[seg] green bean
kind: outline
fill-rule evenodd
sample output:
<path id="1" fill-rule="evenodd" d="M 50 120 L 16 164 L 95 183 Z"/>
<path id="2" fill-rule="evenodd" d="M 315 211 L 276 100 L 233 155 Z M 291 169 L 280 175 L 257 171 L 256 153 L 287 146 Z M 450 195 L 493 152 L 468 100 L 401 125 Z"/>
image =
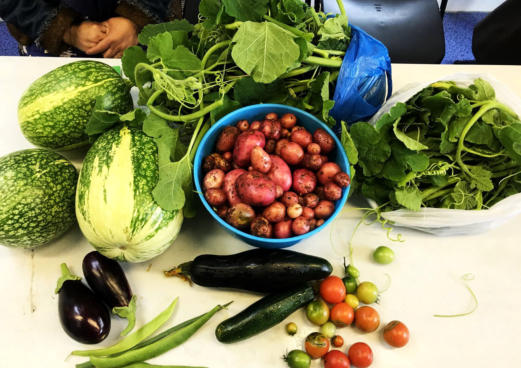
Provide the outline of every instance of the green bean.
<path id="1" fill-rule="evenodd" d="M 96 368 L 111 368 L 124 367 L 127 365 L 138 362 L 142 362 L 162 354 L 171 349 L 185 342 L 216 313 L 225 307 L 225 306 L 218 305 L 198 319 L 167 336 L 139 349 L 133 349 L 120 355 L 113 357 L 90 357 L 90 361 Z"/>
<path id="2" fill-rule="evenodd" d="M 122 368 L 207 368 L 205 367 L 195 367 L 189 366 L 169 365 L 154 365 L 143 362 L 139 362 L 137 363 L 133 363 Z"/>
<path id="3" fill-rule="evenodd" d="M 71 355 L 82 356 L 106 356 L 111 355 L 128 350 L 144 340 L 151 335 L 167 322 L 172 315 L 178 300 L 177 297 L 169 306 L 152 320 L 133 333 L 127 336 L 115 344 L 107 348 L 88 350 L 77 350 L 72 352 Z"/>
<path id="4" fill-rule="evenodd" d="M 127 352 L 128 351 L 138 349 L 151 344 L 176 331 L 192 323 L 196 320 L 205 315 L 203 314 L 183 322 L 166 330 L 159 334 L 155 336 L 141 342 L 135 346 L 123 352 L 111 355 L 109 356 L 117 356 Z M 93 364 L 89 361 L 87 361 L 76 365 L 76 368 L 95 368 Z"/>

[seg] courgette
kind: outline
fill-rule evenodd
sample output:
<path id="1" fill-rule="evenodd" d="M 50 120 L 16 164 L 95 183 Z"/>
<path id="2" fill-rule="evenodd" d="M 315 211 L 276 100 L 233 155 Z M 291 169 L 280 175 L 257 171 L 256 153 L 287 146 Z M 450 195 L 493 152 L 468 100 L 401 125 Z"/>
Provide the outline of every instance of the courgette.
<path id="1" fill-rule="evenodd" d="M 332 273 L 332 266 L 326 259 L 283 249 L 263 249 L 259 248 L 231 255 L 200 255 L 192 261 L 184 263 L 164 273 L 168 276 L 179 276 L 187 278 L 200 286 L 234 288 L 259 292 L 271 292 L 287 290 L 306 282 L 325 278 Z"/>
<path id="2" fill-rule="evenodd" d="M 303 285 L 296 288 L 286 291 L 269 294 L 252 304 L 236 315 L 220 323 L 217 327 L 215 333 L 218 340 L 224 343 L 231 343 L 249 338 L 266 330 L 276 325 L 281 322 L 291 314 L 311 301 L 314 297 L 313 287 L 307 285 Z"/>

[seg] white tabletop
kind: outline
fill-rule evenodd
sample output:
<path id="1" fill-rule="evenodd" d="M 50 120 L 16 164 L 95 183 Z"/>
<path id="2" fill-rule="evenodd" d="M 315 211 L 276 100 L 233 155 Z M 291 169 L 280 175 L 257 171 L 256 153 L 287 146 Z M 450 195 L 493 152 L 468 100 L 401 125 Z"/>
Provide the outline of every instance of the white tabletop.
<path id="1" fill-rule="evenodd" d="M 374 368 L 437 367 L 521 367 L 519 327 L 521 323 L 521 245 L 519 239 L 520 216 L 500 227 L 481 234 L 442 238 L 403 229 L 394 229 L 392 236 L 401 233 L 405 241 L 400 243 L 390 241 L 379 224 L 361 226 L 354 240 L 356 265 L 361 270 L 361 280 L 370 280 L 382 287 L 388 283 L 387 273 L 391 278 L 390 288 L 381 295 L 381 302 L 375 308 L 379 311 L 383 325 L 394 319 L 402 320 L 411 330 L 411 341 L 402 350 L 386 347 L 379 333 L 365 334 L 351 327 L 337 330 L 346 342 L 342 350 L 357 341 L 367 342 L 374 351 Z M 287 351 L 302 347 L 306 335 L 316 330 L 306 319 L 303 310 L 298 311 L 285 321 L 295 321 L 299 327 L 298 335 L 291 337 L 284 333 L 284 322 L 266 332 L 242 342 L 226 345 L 219 343 L 214 336 L 214 330 L 219 322 L 240 311 L 259 298 L 257 294 L 190 286 L 180 280 L 164 278 L 162 271 L 204 253 L 229 254 L 248 249 L 247 245 L 228 235 L 202 210 L 195 220 L 186 220 L 178 239 L 164 254 L 149 262 L 125 265 L 127 276 L 138 299 L 138 326 L 148 321 L 167 306 L 174 297 L 179 296 L 178 306 L 170 326 L 211 309 L 214 305 L 234 301 L 228 309 L 220 312 L 183 345 L 153 360 L 159 364 L 197 365 L 216 368 L 245 367 L 286 367 L 281 356 Z M 32 367 L 71 367 L 85 359 L 67 358 L 70 351 L 85 347 L 69 338 L 60 327 L 57 309 L 57 298 L 53 293 L 61 262 L 65 262 L 77 273 L 81 274 L 81 260 L 92 248 L 76 228 L 57 241 L 34 252 L 0 246 L 0 293 L 2 300 L 0 311 L 0 368 Z M 0 57 L 0 109 L 1 115 L 0 156 L 31 146 L 23 137 L 17 124 L 17 104 L 21 95 L 31 82 L 46 72 L 72 60 L 65 58 L 34 58 Z M 393 81 L 395 90 L 410 82 L 431 80 L 456 72 L 486 73 L 498 79 L 521 96 L 521 66 L 434 65 L 393 65 Z M 330 238 L 331 227 L 312 238 L 295 245 L 290 249 L 327 258 L 333 265 L 335 274 L 342 276 L 342 257 L 347 254 L 345 244 L 362 212 L 350 206 L 337 222 L 332 244 Z M 459 277 L 470 272 L 476 277 L 469 284 L 477 295 L 479 306 L 472 315 L 456 318 L 434 318 L 433 313 L 449 314 L 465 312 L 473 306 L 473 301 Z M 370 254 L 379 245 L 389 245 L 396 253 L 395 262 L 386 266 L 378 265 L 371 261 Z M 100 345 L 109 345 L 116 341 L 125 322 L 114 318 L 110 336 Z M 112 64 L 119 65 L 119 60 L 107 60 Z M 320 367 L 321 363 L 315 360 L 312 367 Z"/>

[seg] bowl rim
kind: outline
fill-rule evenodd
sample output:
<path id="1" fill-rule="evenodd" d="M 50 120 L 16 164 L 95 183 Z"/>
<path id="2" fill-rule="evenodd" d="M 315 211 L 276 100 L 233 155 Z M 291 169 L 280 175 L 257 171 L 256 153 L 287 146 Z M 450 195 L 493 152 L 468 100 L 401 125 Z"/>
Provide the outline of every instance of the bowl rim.
<path id="1" fill-rule="evenodd" d="M 265 243 L 274 245 L 279 244 L 281 245 L 289 243 L 295 244 L 300 241 L 316 234 L 331 223 L 342 210 L 347 200 L 351 185 L 344 188 L 342 197 L 337 201 L 335 201 L 335 209 L 329 218 L 320 226 L 307 233 L 287 238 L 267 238 L 255 236 L 232 226 L 222 219 L 213 209 L 206 200 L 203 193 L 198 173 L 203 159 L 202 154 L 203 149 L 212 135 L 222 128 L 232 124 L 223 124 L 232 120 L 240 120 L 240 116 L 245 110 L 282 108 L 292 113 L 297 113 L 305 116 L 316 123 L 333 137 L 341 158 L 347 170 L 346 172 L 350 175 L 350 164 L 346 153 L 342 148 L 342 143 L 332 129 L 315 116 L 301 109 L 288 105 L 267 103 L 265 104 L 255 104 L 242 107 L 229 113 L 222 117 L 215 123 L 211 127 L 204 135 L 197 149 L 194 161 L 194 171 L 193 173 L 196 190 L 205 208 L 218 223 L 239 236 L 250 240 L 257 243 Z"/>

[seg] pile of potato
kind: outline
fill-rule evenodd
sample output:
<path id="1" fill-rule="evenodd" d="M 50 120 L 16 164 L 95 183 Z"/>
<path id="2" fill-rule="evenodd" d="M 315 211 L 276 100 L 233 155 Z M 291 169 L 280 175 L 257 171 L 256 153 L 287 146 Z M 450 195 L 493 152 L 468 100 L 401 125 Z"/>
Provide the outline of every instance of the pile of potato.
<path id="1" fill-rule="evenodd" d="M 265 237 L 285 238 L 306 233 L 321 225 L 334 211 L 335 206 L 334 202 L 342 197 L 342 190 L 350 184 L 350 177 L 334 162 L 329 161 L 328 155 L 335 149 L 335 140 L 323 129 L 319 128 L 313 134 L 297 124 L 297 120 L 295 114 L 287 113 L 280 117 L 274 113 L 268 113 L 262 122 L 257 120 L 250 123 L 246 120 L 241 120 L 234 126 L 227 126 L 220 133 L 215 146 L 216 151 L 205 158 L 203 164 L 205 175 L 203 181 L 204 196 L 220 217 L 233 226 L 256 236 Z"/>

